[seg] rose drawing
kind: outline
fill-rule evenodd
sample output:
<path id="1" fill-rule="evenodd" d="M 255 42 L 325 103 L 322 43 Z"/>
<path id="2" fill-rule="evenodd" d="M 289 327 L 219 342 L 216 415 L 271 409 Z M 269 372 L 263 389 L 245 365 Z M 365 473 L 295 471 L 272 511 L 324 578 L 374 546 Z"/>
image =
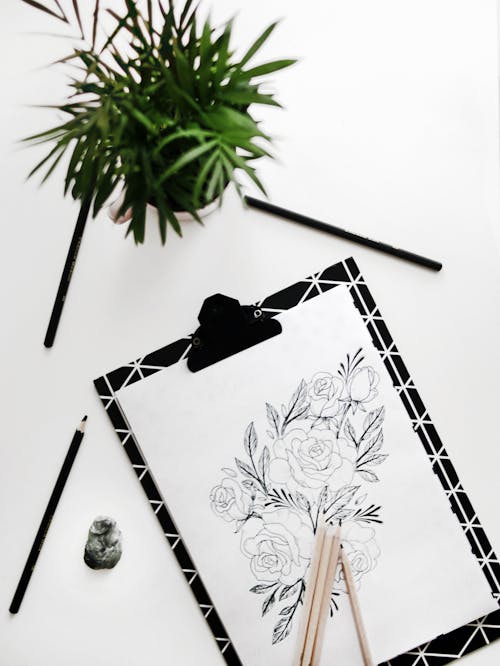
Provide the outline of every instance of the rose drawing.
<path id="1" fill-rule="evenodd" d="M 308 394 L 310 401 L 310 412 L 313 416 L 322 417 L 332 417 L 336 416 L 340 409 L 339 399 L 342 392 L 343 384 L 340 378 L 334 377 L 331 373 L 323 372 L 318 372 L 312 378 L 308 385 Z"/>
<path id="2" fill-rule="evenodd" d="M 354 581 L 359 589 L 361 578 L 374 569 L 380 554 L 380 550 L 375 539 L 376 534 L 373 528 L 354 521 L 346 521 L 342 526 L 342 546 L 350 564 Z M 335 588 L 345 592 L 345 586 L 342 584 L 343 578 L 342 568 L 339 568 L 337 574 Z"/>
<path id="3" fill-rule="evenodd" d="M 351 566 L 356 585 L 360 586 L 365 576 L 371 575 L 382 555 L 376 540 L 375 526 L 381 523 L 381 507 L 369 502 L 369 486 L 382 480 L 380 469 L 388 455 L 382 451 L 384 445 L 383 428 L 385 416 L 385 406 L 374 404 L 368 412 L 367 403 L 376 402 L 379 376 L 372 366 L 364 364 L 365 357 L 361 348 L 354 354 L 346 354 L 335 372 L 318 371 L 308 379 L 302 378 L 288 402 L 277 407 L 267 402 L 264 411 L 268 426 L 265 444 L 259 436 L 261 427 L 252 421 L 244 430 L 243 449 L 234 459 L 234 468 L 222 467 L 223 479 L 209 491 L 210 506 L 215 516 L 232 525 L 242 555 L 246 560 L 255 583 L 250 589 L 251 594 L 263 595 L 261 612 L 263 616 L 275 609 L 276 620 L 271 637 L 272 645 L 283 641 L 290 635 L 296 613 L 303 605 L 312 547 L 319 525 L 337 526 L 342 522 L 342 546 Z M 345 585 L 339 566 L 330 598 L 331 616 L 340 607 Z"/>
<path id="4" fill-rule="evenodd" d="M 213 488 L 210 494 L 211 506 L 215 514 L 229 522 L 243 520 L 247 518 L 251 511 L 253 502 L 251 497 L 235 479 L 231 478 L 224 478 L 219 485 Z"/>
<path id="5" fill-rule="evenodd" d="M 241 550 L 250 560 L 250 568 L 257 581 L 272 583 L 279 582 L 285 585 L 292 585 L 303 577 L 310 560 L 310 554 L 313 535 L 311 526 L 306 524 L 298 513 L 289 509 L 271 509 L 263 512 L 260 519 L 252 518 L 246 523 L 241 533 Z"/>
<path id="6" fill-rule="evenodd" d="M 275 483 L 298 489 L 320 489 L 327 485 L 331 488 L 336 489 L 351 482 L 354 474 L 356 452 L 353 446 L 349 445 L 345 439 L 338 439 L 332 431 L 313 428 L 308 432 L 299 428 L 291 430 L 283 437 L 276 440 L 273 446 L 273 455 L 270 464 L 270 479 Z"/>

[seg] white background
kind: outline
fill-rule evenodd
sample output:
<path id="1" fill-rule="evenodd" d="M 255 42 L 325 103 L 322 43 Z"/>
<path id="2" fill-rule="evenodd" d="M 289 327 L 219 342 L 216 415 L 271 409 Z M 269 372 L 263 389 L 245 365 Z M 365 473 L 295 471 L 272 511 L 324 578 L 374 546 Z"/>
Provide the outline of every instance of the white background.
<path id="1" fill-rule="evenodd" d="M 54 24 L 16 0 L 0 4 L 2 106 L 0 110 L 2 233 L 0 252 L 2 323 L 0 518 L 2 549 L 0 585 L 0 666 L 84 665 L 88 663 L 150 666 L 164 661 L 185 666 L 223 663 L 90 382 L 93 378 L 195 329 L 194 316 L 205 296 L 223 290 L 248 303 L 351 254 L 358 260 L 497 552 L 500 552 L 498 411 L 500 364 L 500 226 L 498 204 L 498 55 L 495 0 L 314 0 L 305 4 L 280 0 L 245 2 L 213 0 L 216 16 L 230 16 L 239 5 L 237 40 L 244 47 L 271 19 L 287 17 L 266 50 L 267 57 L 299 56 L 300 65 L 275 77 L 286 112 L 259 110 L 269 132 L 278 135 L 280 162 L 260 166 L 273 201 L 444 261 L 444 271 L 435 274 L 319 233 L 242 208 L 232 193 L 203 229 L 187 223 L 183 240 L 172 237 L 164 249 L 151 225 L 146 246 L 138 248 L 102 215 L 86 231 L 55 346 L 50 352 L 41 345 L 79 206 L 62 198 L 61 174 L 41 189 L 23 181 L 37 154 L 16 147 L 16 139 L 54 123 L 54 114 L 23 106 L 62 99 L 66 79 L 63 71 L 41 67 L 67 53 L 68 42 L 31 33 L 54 30 Z M 11 618 L 7 610 L 39 519 L 76 424 L 84 413 L 90 414 L 87 433 L 19 615 Z M 116 517 L 125 535 L 125 553 L 118 567 L 111 573 L 92 573 L 80 561 L 88 525 L 101 512 Z M 487 666 L 499 663 L 499 643 L 465 659 L 469 666 Z"/>

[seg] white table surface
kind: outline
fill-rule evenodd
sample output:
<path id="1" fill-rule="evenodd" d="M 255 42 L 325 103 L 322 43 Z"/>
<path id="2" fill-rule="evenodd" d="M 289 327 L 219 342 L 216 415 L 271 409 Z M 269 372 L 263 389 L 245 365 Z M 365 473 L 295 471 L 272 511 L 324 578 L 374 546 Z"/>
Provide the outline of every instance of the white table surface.
<path id="1" fill-rule="evenodd" d="M 40 66 L 67 52 L 68 42 L 29 33 L 54 29 L 53 23 L 16 0 L 0 5 L 1 155 L 2 241 L 0 245 L 2 435 L 0 439 L 0 529 L 2 535 L 0 589 L 0 666 L 82 666 L 89 663 L 125 666 L 224 664 L 90 381 L 99 375 L 192 331 L 202 298 L 221 290 L 248 303 L 347 256 L 355 256 L 372 289 L 496 551 L 500 552 L 499 497 L 500 251 L 496 0 L 312 0 L 306 4 L 284 0 L 253 1 L 212 0 L 216 17 L 228 17 L 238 6 L 237 39 L 244 47 L 271 19 L 286 17 L 266 51 L 266 56 L 300 56 L 300 65 L 275 77 L 286 112 L 267 109 L 257 112 L 278 140 L 279 162 L 261 164 L 261 173 L 275 202 L 444 261 L 440 275 L 254 211 L 244 211 L 232 192 L 203 228 L 187 223 L 183 240 L 172 237 L 163 249 L 151 224 L 146 245 L 138 248 L 102 215 L 88 225 L 54 349 L 44 350 L 42 341 L 79 205 L 62 198 L 61 176 L 41 188 L 23 181 L 37 154 L 15 147 L 16 139 L 42 129 L 55 119 L 53 114 L 22 106 L 59 100 L 64 92 L 64 72 Z M 87 432 L 19 614 L 11 618 L 7 610 L 36 528 L 76 424 L 84 413 L 90 414 Z M 116 517 L 125 536 L 124 558 L 109 574 L 89 571 L 81 560 L 89 522 L 99 513 Z M 492 666 L 500 661 L 499 642 L 464 659 L 467 666 Z"/>

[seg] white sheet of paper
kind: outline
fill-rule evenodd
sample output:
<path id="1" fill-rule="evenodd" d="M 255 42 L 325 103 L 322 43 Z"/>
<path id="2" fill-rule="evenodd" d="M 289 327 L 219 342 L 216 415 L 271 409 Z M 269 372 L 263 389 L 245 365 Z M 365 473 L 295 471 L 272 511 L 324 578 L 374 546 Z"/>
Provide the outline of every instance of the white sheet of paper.
<path id="1" fill-rule="evenodd" d="M 338 287 L 278 316 L 284 328 L 281 335 L 193 375 L 183 361 L 119 391 L 118 399 L 166 503 L 240 657 L 246 666 L 291 666 L 301 607 L 297 602 L 302 578 L 306 575 L 317 507 L 324 486 L 322 506 L 337 518 L 342 515 L 345 544 L 359 587 L 360 602 L 375 663 L 380 663 L 496 609 L 492 594 L 410 420 L 346 287 Z M 346 595 L 338 579 L 333 589 L 338 608 L 328 622 L 322 663 L 362 664 Z M 266 415 L 266 402 L 276 407 L 279 431 L 300 381 L 305 380 L 296 411 L 306 411 L 277 434 Z M 273 644 L 273 630 L 281 619 L 279 638 L 291 613 L 289 636 Z M 257 438 L 249 431 L 246 447 L 254 448 L 255 471 L 244 445 L 245 430 L 252 421 Z M 261 604 L 276 590 L 275 603 L 262 618 Z M 270 454 L 262 477 L 259 460 L 265 445 Z M 361 347 L 363 360 L 354 370 L 346 368 L 347 353 L 352 366 Z M 236 467 L 235 456 L 251 467 L 246 474 Z M 249 590 L 257 585 L 269 586 L 264 595 Z M 381 521 L 370 523 L 370 512 Z M 292 608 L 289 614 L 279 615 L 285 607 Z M 264 482 L 251 481 L 250 472 Z"/>

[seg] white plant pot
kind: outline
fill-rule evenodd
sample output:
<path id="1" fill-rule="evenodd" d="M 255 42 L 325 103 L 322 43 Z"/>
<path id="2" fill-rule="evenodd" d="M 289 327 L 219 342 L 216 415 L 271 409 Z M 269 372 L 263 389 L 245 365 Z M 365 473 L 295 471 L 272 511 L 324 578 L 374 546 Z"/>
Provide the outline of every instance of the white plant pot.
<path id="1" fill-rule="evenodd" d="M 118 198 L 108 208 L 108 215 L 113 222 L 117 224 L 123 224 L 130 221 L 132 217 L 132 209 L 128 209 L 125 214 L 119 216 L 119 212 L 124 200 L 124 192 L 122 192 Z M 203 219 L 212 213 L 219 205 L 219 200 L 218 198 L 203 208 L 197 211 L 199 217 Z M 176 216 L 179 222 L 185 222 L 194 221 L 192 214 L 186 211 L 176 212 Z M 158 211 L 156 207 L 148 203 L 147 208 L 148 212 L 158 217 Z"/>

